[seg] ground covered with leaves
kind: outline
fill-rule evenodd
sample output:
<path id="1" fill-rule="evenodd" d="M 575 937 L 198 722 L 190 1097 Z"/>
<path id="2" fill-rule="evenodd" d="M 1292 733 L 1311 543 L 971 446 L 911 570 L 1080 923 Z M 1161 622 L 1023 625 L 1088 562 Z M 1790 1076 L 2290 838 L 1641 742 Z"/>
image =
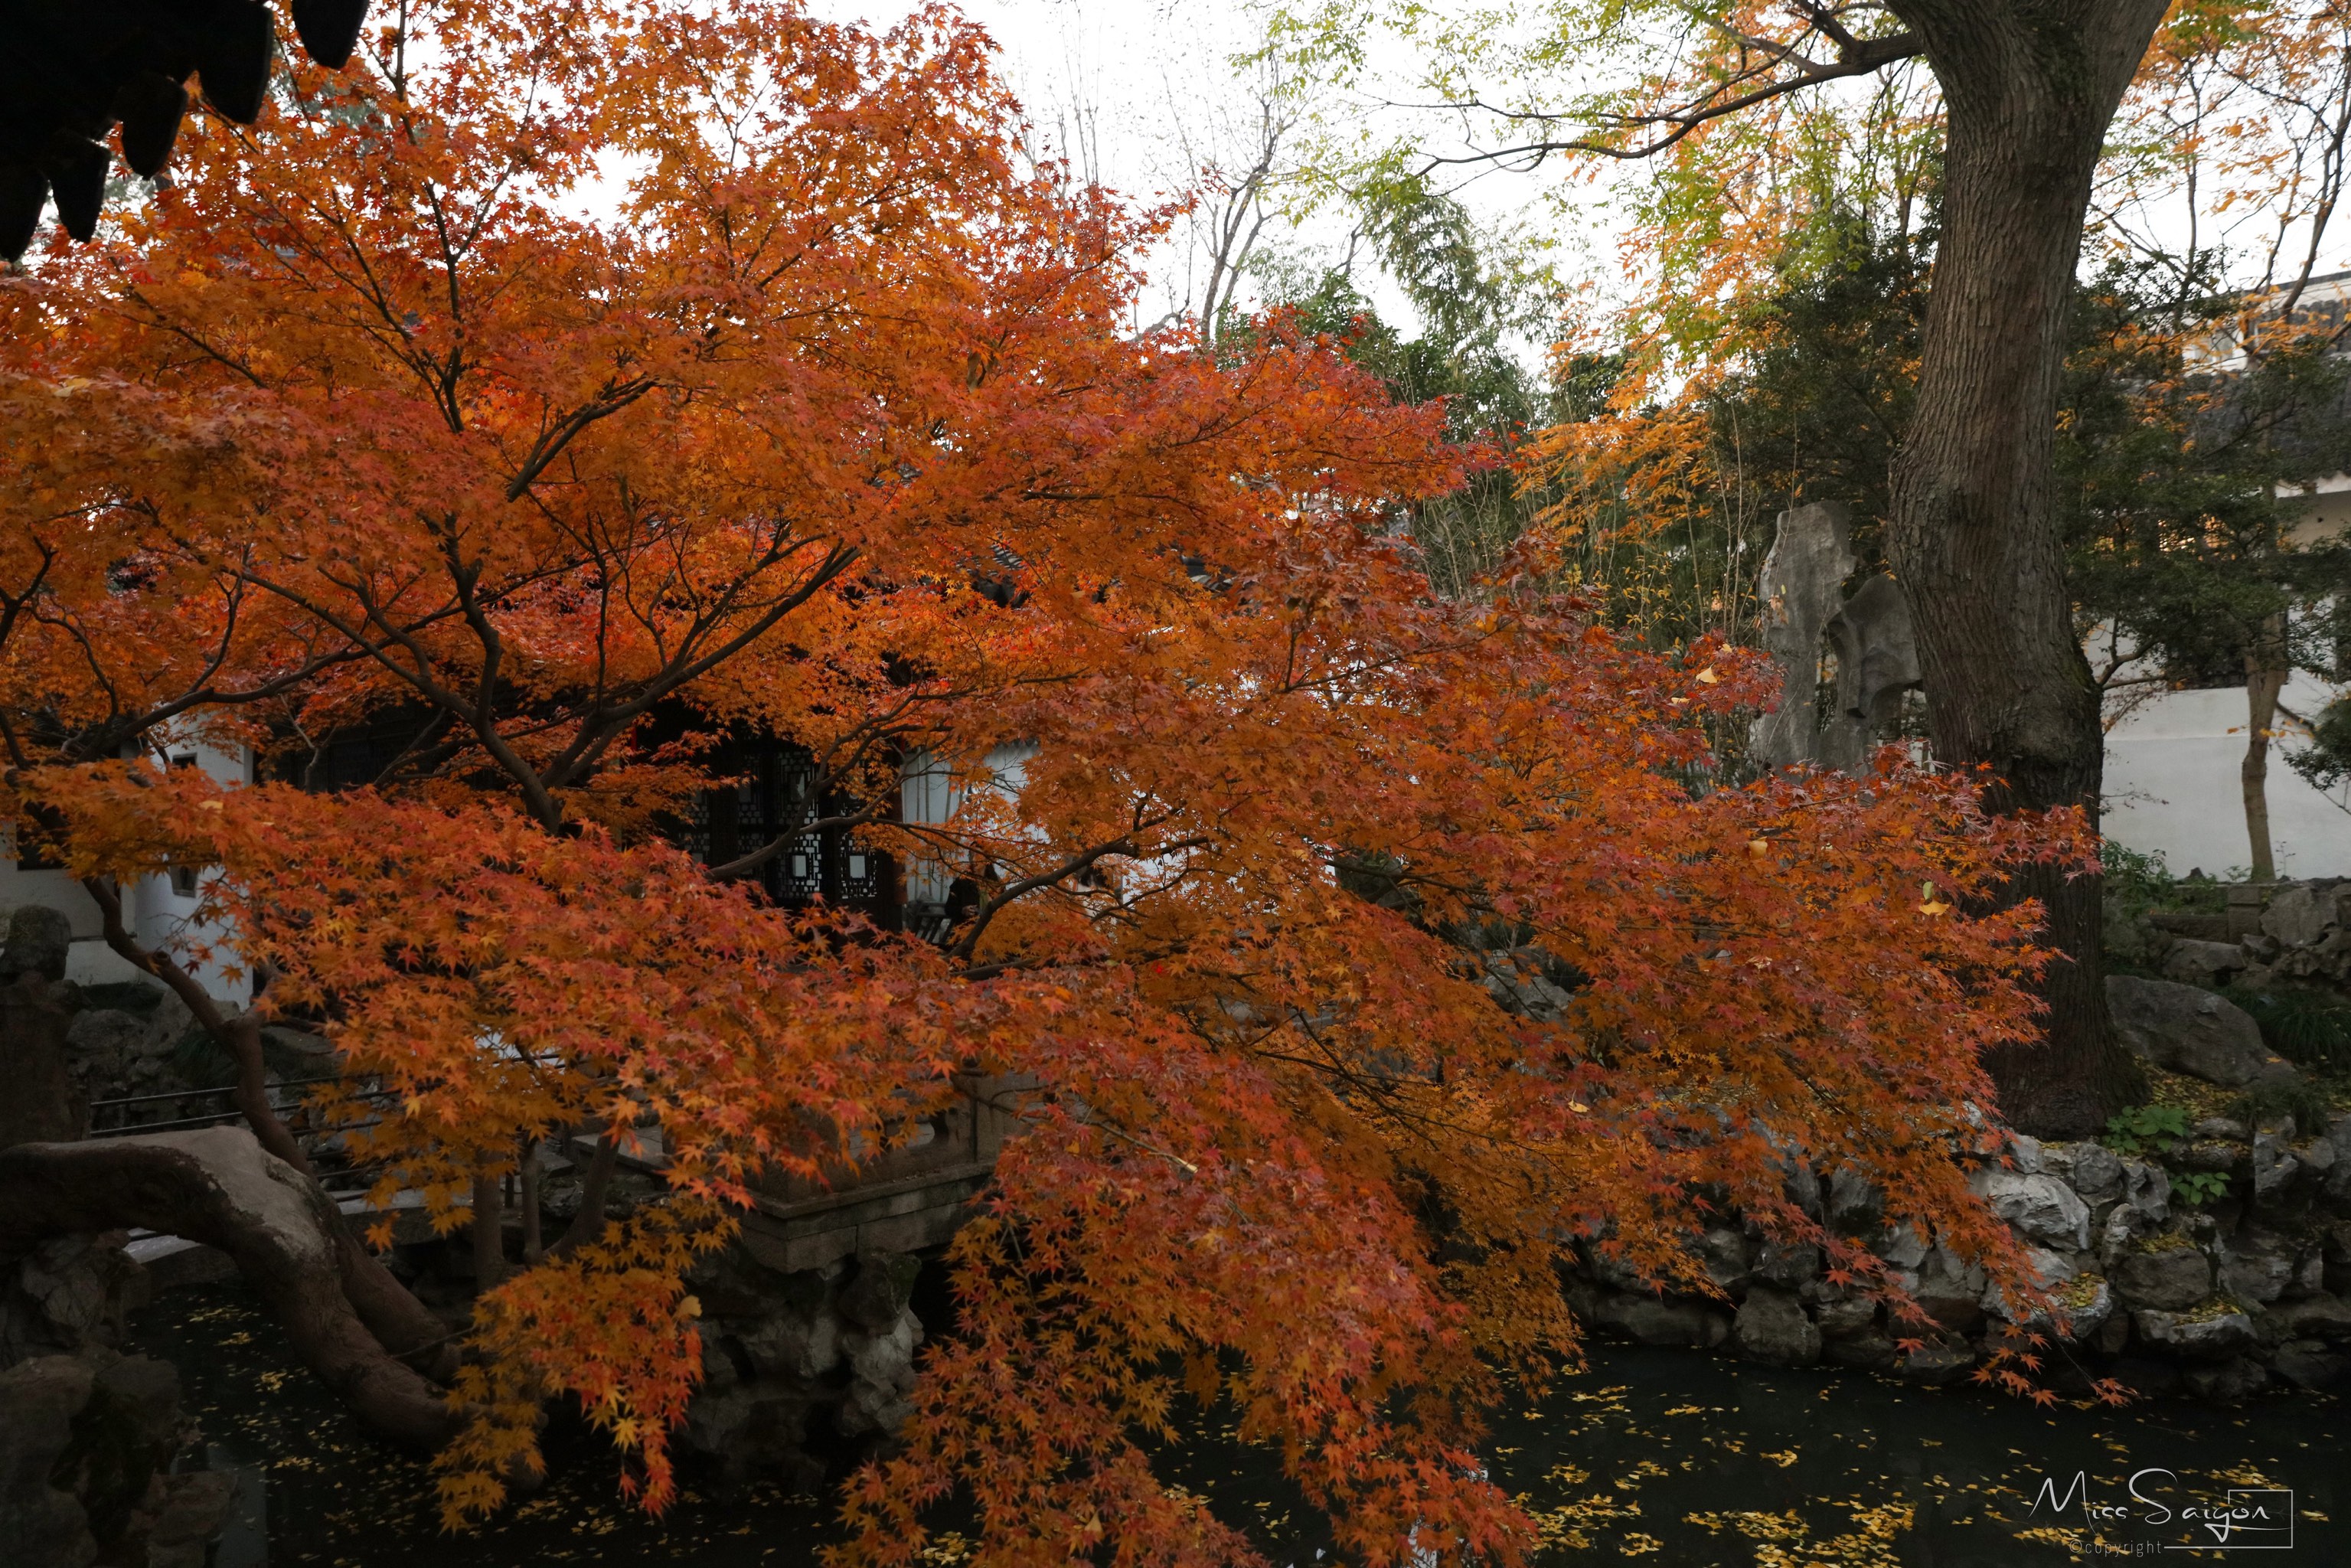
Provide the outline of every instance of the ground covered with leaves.
<path id="1" fill-rule="evenodd" d="M 1667 1563 L 2013 1565 L 2090 1561 L 2078 1505 L 2061 1516 L 2032 1506 L 2044 1475 L 2064 1490 L 2080 1470 L 2093 1497 L 2126 1500 L 2128 1476 L 2152 1466 L 2175 1471 L 2180 1495 L 2272 1484 L 2294 1490 L 2304 1560 L 2326 1563 L 2351 1547 L 2338 1456 L 2351 1421 L 2343 1400 L 2309 1395 L 2229 1412 L 2170 1402 L 2041 1410 L 1969 1389 L 1917 1389 L 1860 1375 L 1745 1367 L 1694 1354 L 1595 1345 L 1590 1369 L 1503 1420 L 1488 1452 L 1494 1474 L 1537 1520 L 1545 1563 L 1650 1557 Z M 247 1291 L 233 1284 L 165 1294 L 140 1323 L 141 1348 L 181 1364 L 214 1458 L 263 1472 L 271 1568 L 382 1568 L 430 1560 L 438 1568 L 510 1568 L 517 1563 L 810 1565 L 839 1531 L 826 1500 L 766 1483 L 720 1490 L 686 1476 L 674 1507 L 658 1521 L 612 1497 L 610 1451 L 585 1431 L 550 1428 L 549 1485 L 475 1530 L 452 1536 L 439 1528 L 430 1467 L 375 1444 L 291 1358 Z M 1331 1561 L 1320 1519 L 1281 1479 L 1276 1463 L 1213 1418 L 1166 1470 L 1283 1568 Z M 968 1556 L 971 1540 L 943 1510 L 928 1559 L 951 1565 Z"/>

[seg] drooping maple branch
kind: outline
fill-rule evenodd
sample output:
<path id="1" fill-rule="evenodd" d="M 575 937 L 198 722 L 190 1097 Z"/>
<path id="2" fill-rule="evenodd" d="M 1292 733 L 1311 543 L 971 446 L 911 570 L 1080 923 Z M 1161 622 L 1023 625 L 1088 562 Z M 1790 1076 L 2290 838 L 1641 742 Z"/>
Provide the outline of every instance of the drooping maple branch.
<path id="1" fill-rule="evenodd" d="M 360 1239 L 318 1182 L 315 1168 L 268 1099 L 259 1012 L 250 1009 L 230 1016 L 185 967 L 163 953 L 141 946 L 126 927 L 120 894 L 108 879 L 90 876 L 81 884 L 100 911 L 103 939 L 119 956 L 167 986 L 237 1067 L 234 1100 L 259 1145 L 307 1180 L 336 1216 L 329 1228 L 336 1244 L 336 1261 L 347 1296 L 378 1339 L 395 1354 L 442 1378 L 455 1374 L 446 1328 L 392 1275 Z"/>
<path id="2" fill-rule="evenodd" d="M 26 1144 L 0 1152 L 0 1250 L 15 1252 L 54 1236 L 139 1226 L 220 1248 L 268 1305 L 296 1354 L 376 1433 L 416 1448 L 434 1448 L 454 1436 L 463 1419 L 429 1381 L 387 1352 L 348 1299 L 349 1277 L 340 1268 L 340 1217 L 325 1193 L 269 1155 L 245 1130 L 217 1127 L 71 1144 Z"/>

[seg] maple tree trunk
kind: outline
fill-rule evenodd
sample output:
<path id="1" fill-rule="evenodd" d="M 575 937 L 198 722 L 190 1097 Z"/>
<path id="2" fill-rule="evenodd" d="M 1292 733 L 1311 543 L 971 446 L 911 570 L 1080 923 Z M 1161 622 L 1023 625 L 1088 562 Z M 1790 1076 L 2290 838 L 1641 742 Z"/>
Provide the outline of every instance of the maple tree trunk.
<path id="1" fill-rule="evenodd" d="M 580 1205 L 565 1234 L 547 1250 L 549 1257 L 562 1257 L 597 1239 L 603 1227 L 606 1201 L 618 1155 L 618 1142 L 609 1131 L 601 1134 L 583 1182 Z"/>
<path id="2" fill-rule="evenodd" d="M 436 1448 L 454 1435 L 460 1419 L 434 1384 L 390 1353 L 361 1321 L 347 1295 L 337 1241 L 340 1216 L 319 1187 L 266 1153 L 251 1134 L 238 1128 L 218 1127 L 88 1142 L 26 1144 L 0 1152 L 0 1251 L 21 1251 L 49 1237 L 140 1226 L 214 1246 L 228 1253 L 268 1307 L 296 1354 L 373 1432 L 413 1447 Z"/>
<path id="3" fill-rule="evenodd" d="M 470 1228 L 471 1250 L 475 1289 L 484 1292 L 501 1283 L 506 1275 L 506 1261 L 503 1249 L 503 1204 L 498 1177 L 478 1169 L 473 1180 Z"/>
<path id="4" fill-rule="evenodd" d="M 2096 822 L 2103 757 L 2098 694 L 2073 626 L 2063 557 L 2053 527 L 2053 432 L 2066 325 L 2092 179 L 2108 123 L 2165 8 L 2165 0 L 1890 0 L 1890 8 L 1920 37 L 1947 100 L 1948 133 L 1941 232 L 1924 328 L 1917 413 L 1893 467 L 1889 551 L 1913 611 L 1936 758 L 1956 767 L 1988 764 L 1999 779 L 1995 810 L 2081 806 Z M 2108 1020 L 2102 987 L 2100 881 L 2034 868 L 2012 881 L 2012 896 L 2039 898 L 2049 912 L 2046 941 L 2058 954 L 2043 978 L 2047 1041 L 1994 1051 L 1987 1060 L 2008 1120 L 2026 1131 L 2074 1137 L 2099 1130 L 2107 1115 L 2144 1087 Z"/>

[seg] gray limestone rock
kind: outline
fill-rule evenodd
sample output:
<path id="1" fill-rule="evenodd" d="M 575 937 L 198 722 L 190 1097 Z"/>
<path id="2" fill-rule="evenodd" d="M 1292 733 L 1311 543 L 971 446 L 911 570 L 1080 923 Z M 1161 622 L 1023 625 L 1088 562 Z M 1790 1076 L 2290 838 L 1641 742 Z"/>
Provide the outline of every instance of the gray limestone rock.
<path id="1" fill-rule="evenodd" d="M 1824 1201 L 1827 1224 L 1840 1234 L 1857 1237 L 1875 1233 L 1885 1222 L 1885 1200 L 1883 1192 L 1858 1173 L 1848 1168 L 1841 1168 L 1833 1174 L 1827 1185 Z"/>
<path id="2" fill-rule="evenodd" d="M 2280 1302 L 2264 1314 L 2264 1328 L 2276 1338 L 2351 1342 L 2351 1303 L 2332 1293 L 2321 1293 Z"/>
<path id="3" fill-rule="evenodd" d="M 1876 1325 L 1879 1309 L 1876 1302 L 1869 1298 L 1842 1296 L 1822 1300 L 1816 1310 L 1816 1321 L 1824 1340 L 1856 1337 L 1868 1333 Z"/>
<path id="4" fill-rule="evenodd" d="M 2036 1247 L 2028 1252 L 2034 1288 L 2050 1292 L 2072 1281 L 2078 1271 L 2070 1256 Z M 1987 1282 L 1980 1299 L 1986 1312 L 2005 1322 L 2046 1325 L 2049 1320 L 2046 1312 L 2027 1309 L 2022 1301 L 2012 1301 L 1996 1280 Z"/>
<path id="5" fill-rule="evenodd" d="M 2140 1340 L 2151 1347 L 2184 1358 L 2214 1362 L 2236 1355 L 2255 1343 L 2256 1335 L 2251 1317 L 2238 1310 L 2223 1307 L 2183 1312 L 2145 1308 L 2133 1313 L 2133 1325 Z"/>
<path id="6" fill-rule="evenodd" d="M 1901 1354 L 1889 1334 L 1874 1329 L 1856 1335 L 1826 1340 L 1823 1344 L 1823 1359 L 1836 1365 L 1881 1374 L 1892 1374 L 1901 1360 Z"/>
<path id="7" fill-rule="evenodd" d="M 1608 1292 L 1603 1296 L 1593 1314 L 1595 1321 L 1644 1344 L 1693 1346 L 1706 1349 L 1719 1343 L 1727 1333 L 1721 1315 L 1695 1301 L 1664 1300 L 1651 1293 Z"/>
<path id="8" fill-rule="evenodd" d="M 2337 1148 L 2330 1138 L 2321 1135 L 2294 1145 L 2292 1150 L 2293 1156 L 2322 1185 L 2336 1165 L 2340 1157 Z"/>
<path id="9" fill-rule="evenodd" d="M 2047 1246 L 2083 1250 L 2090 1245 L 2090 1210 L 2080 1196 L 2054 1175 L 1986 1168 L 1974 1173 L 1969 1185 L 2006 1221 L 2029 1239 Z"/>
<path id="10" fill-rule="evenodd" d="M 2085 1141 L 2077 1143 L 2048 1145 L 2043 1151 L 2043 1170 L 2064 1180 L 2085 1202 L 2094 1205 L 2118 1197 L 2123 1194 L 2124 1168 L 2121 1157 L 2096 1142 Z"/>
<path id="11" fill-rule="evenodd" d="M 2127 1048 L 2148 1061 L 2227 1087 L 2240 1088 L 2257 1081 L 2295 1076 L 2293 1067 L 2266 1050 L 2254 1019 L 2224 998 L 2196 986 L 2110 975 L 2105 981 L 2108 1002 L 2118 1032 Z M 2220 945 L 2181 943 L 2180 947 Z"/>
<path id="12" fill-rule="evenodd" d="M 836 1320 L 831 1313 L 820 1312 L 808 1318 L 794 1312 L 779 1313 L 760 1322 L 757 1328 L 738 1337 L 752 1365 L 761 1374 L 794 1378 L 811 1384 L 831 1371 L 841 1361 L 841 1337 Z"/>
<path id="13" fill-rule="evenodd" d="M 905 1396 L 913 1391 L 916 1379 L 913 1357 L 922 1337 L 921 1326 L 911 1313 L 904 1313 L 887 1332 L 877 1333 L 851 1333 L 842 1337 L 853 1375 L 848 1395 L 835 1413 L 836 1425 L 848 1436 L 893 1432 L 913 1410 Z"/>
<path id="14" fill-rule="evenodd" d="M 2281 1346 L 2272 1357 L 2271 1366 L 2278 1377 L 2303 1389 L 2321 1392 L 2341 1382 L 2346 1371 L 2351 1371 L 2351 1358 L 2331 1351 L 2314 1342 L 2298 1341 Z"/>
<path id="15" fill-rule="evenodd" d="M 0 981 L 30 973 L 51 981 L 62 981 L 66 976 L 72 937 L 69 921 L 62 912 L 41 904 L 23 904 L 10 912 L 4 947 L 0 946 Z"/>
<path id="16" fill-rule="evenodd" d="M 72 1439 L 72 1421 L 89 1402 L 93 1381 L 92 1368 L 76 1357 L 48 1356 L 25 1362 L 0 1374 L 0 1563 L 80 1568 L 95 1561 L 99 1550 L 81 1503 L 72 1493 L 52 1485 L 52 1472 Z"/>
<path id="17" fill-rule="evenodd" d="M 1783 673 L 1782 691 L 1774 709 L 1753 721 L 1750 740 L 1750 755 L 1767 767 L 1781 768 L 1809 760 L 1815 755 L 1817 695 L 1823 629 L 1839 609 L 1842 586 L 1854 567 L 1847 508 L 1831 502 L 1803 506 L 1782 513 L 1758 581 L 1763 643 Z"/>
<path id="18" fill-rule="evenodd" d="M 143 1270 L 126 1255 L 120 1233 L 102 1237 L 78 1235 L 50 1238 L 17 1260 L 0 1264 L 0 1365 L 34 1356 L 114 1348 L 121 1343 L 130 1315 L 151 1298 L 150 1282 Z"/>
<path id="19" fill-rule="evenodd" d="M 872 1332 L 887 1332 L 906 1309 L 920 1266 L 920 1260 L 913 1255 L 870 1251 L 858 1254 L 856 1273 L 840 1293 L 839 1311 L 851 1322 Z"/>
<path id="20" fill-rule="evenodd" d="M 2121 1161 L 2123 1171 L 2123 1188 L 2122 1204 L 2137 1217 L 2158 1225 L 2168 1220 L 2171 1192 L 2168 1174 L 2159 1163 L 2149 1159 L 2129 1158 Z"/>
<path id="21" fill-rule="evenodd" d="M 1929 1252 L 1913 1291 L 1920 1306 L 1938 1324 L 1964 1333 L 1981 1322 L 1983 1315 L 1982 1298 L 1989 1282 L 1987 1271 L 1979 1264 L 1962 1261 L 1956 1253 L 1939 1244 Z"/>
<path id="22" fill-rule="evenodd" d="M 2262 1364 L 2244 1357 L 2238 1357 L 2217 1365 L 2199 1365 L 2183 1369 L 2182 1382 L 2189 1392 L 2198 1397 L 2220 1404 L 2233 1404 L 2266 1386 L 2271 1377 Z"/>
<path id="23" fill-rule="evenodd" d="M 1918 685 L 1921 678 L 1915 632 L 1907 599 L 1894 578 L 1880 573 L 1864 580 L 1823 629 L 1837 656 L 1836 713 L 1819 738 L 1816 754 L 1824 765 L 1858 775 L 1865 769 L 1872 742 L 1898 718 L 1901 694 Z"/>
<path id="24" fill-rule="evenodd" d="M 1767 1239 L 1760 1249 L 1754 1267 L 1754 1275 L 1759 1281 L 1788 1290 L 1794 1290 L 1821 1274 L 1823 1267 L 1822 1249 L 1810 1243 L 1785 1244 Z"/>
<path id="25" fill-rule="evenodd" d="M 2283 946 L 2295 947 L 2316 944 L 2336 922 L 2337 903 L 2332 895 L 2324 897 L 2305 884 L 2283 888 L 2271 898 L 2261 920 L 2261 930 Z"/>
<path id="26" fill-rule="evenodd" d="M 25 1143 L 73 1141 L 81 1137 L 89 1124 L 89 1096 L 73 1074 L 69 1033 L 81 1004 L 78 988 L 28 971 L 0 980 L 0 1080 L 6 1083 L 6 1092 L 0 1095 L 0 1149 Z"/>
<path id="27" fill-rule="evenodd" d="M 148 1020 L 132 1013 L 112 1009 L 89 1009 L 76 1015 L 65 1034 L 68 1062 L 86 1092 L 98 1099 L 121 1092 L 121 1082 L 148 1033 Z"/>
<path id="28" fill-rule="evenodd" d="M 2280 1238 L 2265 1233 L 2257 1233 L 2233 1240 L 2223 1252 L 2220 1272 L 2221 1290 L 2237 1300 L 2265 1304 L 2278 1300 L 2294 1281 L 2296 1266 L 2296 1250 Z"/>
<path id="29" fill-rule="evenodd" d="M 1752 1275 L 1752 1248 L 1742 1231 L 1733 1228 L 1720 1226 L 1708 1228 L 1700 1239 L 1699 1258 L 1708 1278 L 1727 1293 L 1735 1294 L 1745 1289 Z"/>
<path id="30" fill-rule="evenodd" d="M 2294 1155 L 2289 1152 L 2286 1140 L 2274 1132 L 2265 1130 L 2255 1134 L 2252 1146 L 2252 1165 L 2254 1192 L 2257 1201 L 2268 1203 L 2283 1197 L 2296 1183 L 2303 1174 L 2303 1167 Z"/>
<path id="31" fill-rule="evenodd" d="M 1975 1352 L 1963 1346 L 1930 1341 L 1900 1359 L 1896 1371 L 1904 1380 L 1940 1386 L 1958 1381 L 1971 1371 L 1979 1359 Z"/>
<path id="32" fill-rule="evenodd" d="M 2149 1250 L 2136 1247 L 2124 1249 L 2109 1265 L 2108 1279 L 2124 1301 L 2131 1305 L 2177 1311 L 2194 1305 L 2210 1295 L 2212 1284 L 2210 1264 L 2204 1255 L 2192 1246 L 2182 1244 Z"/>
<path id="33" fill-rule="evenodd" d="M 2093 1342 L 2116 1316 L 2117 1299 L 2108 1281 L 2095 1276 L 2085 1276 L 2070 1282 L 2057 1296 L 2064 1316 L 2063 1324 L 2057 1331 L 2061 1336 L 2076 1343 Z"/>
<path id="34" fill-rule="evenodd" d="M 2223 986 L 2248 966 L 2248 956 L 2240 944 L 2181 937 L 2171 944 L 2164 958 L 2163 972 L 2169 981 L 2197 988 Z"/>
<path id="35" fill-rule="evenodd" d="M 1896 1269 L 1915 1270 L 1923 1265 L 1929 1245 L 1915 1227 L 1904 1225 L 1887 1228 L 1873 1249 L 1888 1263 Z"/>
<path id="36" fill-rule="evenodd" d="M 1752 1287 L 1738 1312 L 1732 1333 L 1741 1354 L 1749 1359 L 1782 1366 L 1812 1365 L 1821 1358 L 1823 1336 L 1804 1312 L 1801 1301 L 1789 1291 L 1761 1284 Z"/>
<path id="37" fill-rule="evenodd" d="M 724 1476 L 737 1480 L 763 1472 L 780 1471 L 797 1482 L 822 1469 L 805 1451 L 808 1416 L 815 1403 L 809 1391 L 795 1385 L 760 1380 L 699 1394 L 690 1402 L 681 1437 L 686 1447 L 716 1461 Z"/>

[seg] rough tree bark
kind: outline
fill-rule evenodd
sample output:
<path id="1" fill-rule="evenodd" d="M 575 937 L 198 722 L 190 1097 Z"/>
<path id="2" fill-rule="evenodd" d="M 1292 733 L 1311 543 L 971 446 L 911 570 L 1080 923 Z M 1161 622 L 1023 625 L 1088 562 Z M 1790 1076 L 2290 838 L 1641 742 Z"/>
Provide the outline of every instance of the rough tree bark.
<path id="1" fill-rule="evenodd" d="M 1987 764 L 2001 780 L 1996 810 L 2079 805 L 2096 819 L 2104 749 L 2096 688 L 2073 625 L 2062 557 L 2053 523 L 2054 423 L 2066 322 L 2093 176 L 2108 125 L 2166 8 L 2166 0 L 1888 0 L 1889 8 L 1917 35 L 1946 97 L 1948 123 L 1941 233 L 1925 322 L 1917 411 L 1893 470 L 1890 553 L 1913 612 L 1936 757 L 1952 766 Z M 2037 871 L 2016 878 L 2011 894 L 2043 901 L 2056 957 L 2044 977 L 2048 1040 L 2000 1052 L 1988 1062 L 2008 1119 L 2026 1131 L 2074 1137 L 2099 1130 L 2107 1115 L 2144 1086 L 2108 1020 L 2103 990 L 2099 880 Z"/>
<path id="2" fill-rule="evenodd" d="M 269 1308 L 297 1355 L 375 1432 L 417 1448 L 436 1448 L 455 1435 L 461 1417 L 434 1385 L 389 1353 L 352 1310 L 338 1256 L 339 1214 L 316 1184 L 268 1154 L 243 1129 L 215 1128 L 78 1143 L 26 1144 L 0 1152 L 0 1254 L 22 1251 L 51 1236 L 137 1225 L 213 1245 L 229 1253 Z"/>

